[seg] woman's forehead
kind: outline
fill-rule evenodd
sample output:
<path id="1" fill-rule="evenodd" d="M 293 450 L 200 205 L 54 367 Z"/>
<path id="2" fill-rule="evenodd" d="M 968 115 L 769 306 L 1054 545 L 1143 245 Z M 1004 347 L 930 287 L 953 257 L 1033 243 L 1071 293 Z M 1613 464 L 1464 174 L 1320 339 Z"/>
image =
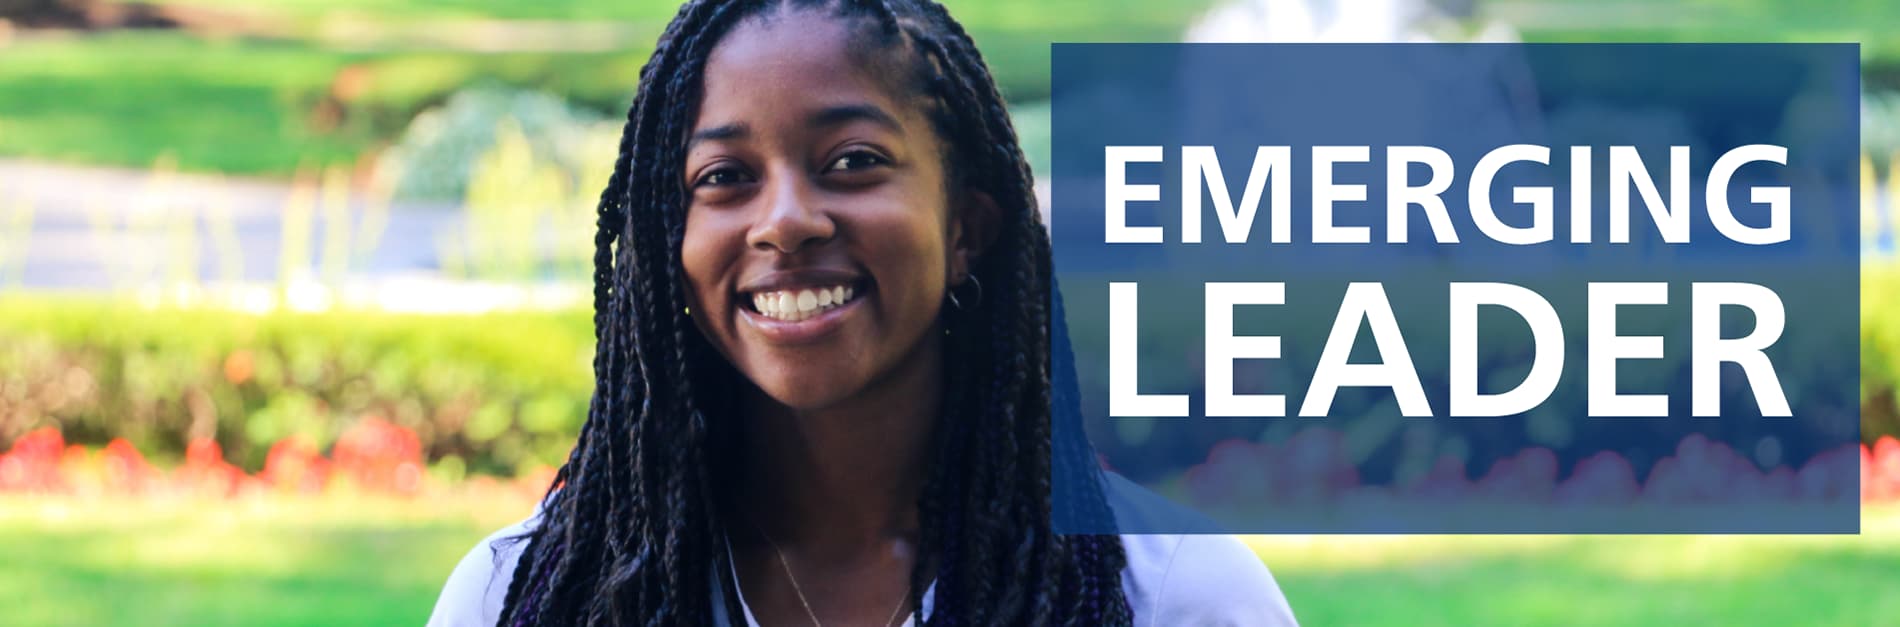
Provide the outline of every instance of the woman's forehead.
<path id="1" fill-rule="evenodd" d="M 820 10 L 793 9 L 744 20 L 724 37 L 707 60 L 698 128 L 745 122 L 761 115 L 807 116 L 819 110 L 849 105 L 873 105 L 908 126 L 919 113 L 909 106 L 901 106 L 897 92 L 904 81 L 899 78 L 891 50 L 873 49 L 874 39 L 859 36 L 864 25 Z"/>

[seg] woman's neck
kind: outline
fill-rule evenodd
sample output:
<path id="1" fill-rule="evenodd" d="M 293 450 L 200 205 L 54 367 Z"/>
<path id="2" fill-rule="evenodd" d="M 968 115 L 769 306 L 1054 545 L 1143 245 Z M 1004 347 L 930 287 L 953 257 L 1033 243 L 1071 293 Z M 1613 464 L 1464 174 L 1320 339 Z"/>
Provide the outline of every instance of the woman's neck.
<path id="1" fill-rule="evenodd" d="M 777 541 L 821 550 L 847 551 L 898 538 L 913 538 L 918 525 L 916 507 L 932 450 L 929 444 L 939 414 L 942 392 L 941 349 L 935 337 L 903 366 L 867 386 L 862 394 L 820 410 L 798 411 L 778 403 L 755 390 L 745 404 L 742 444 L 744 464 L 736 490 L 738 514 L 750 519 Z"/>

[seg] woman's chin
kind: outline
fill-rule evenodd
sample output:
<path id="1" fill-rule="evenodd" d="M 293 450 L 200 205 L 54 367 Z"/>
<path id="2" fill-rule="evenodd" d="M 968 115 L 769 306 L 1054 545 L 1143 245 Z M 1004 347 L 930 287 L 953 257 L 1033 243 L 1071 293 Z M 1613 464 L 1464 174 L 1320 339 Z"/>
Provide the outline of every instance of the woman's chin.
<path id="1" fill-rule="evenodd" d="M 851 398 L 864 388 L 864 380 L 854 380 L 840 367 L 823 363 L 788 363 L 764 372 L 753 371 L 748 374 L 753 386 L 780 405 L 795 412 L 829 409 Z"/>
<path id="2" fill-rule="evenodd" d="M 758 387 L 774 401 L 795 412 L 819 411 L 836 406 L 850 397 L 859 386 L 851 386 L 834 378 L 796 377 L 776 378 Z M 755 378 L 755 386 L 760 383 Z"/>

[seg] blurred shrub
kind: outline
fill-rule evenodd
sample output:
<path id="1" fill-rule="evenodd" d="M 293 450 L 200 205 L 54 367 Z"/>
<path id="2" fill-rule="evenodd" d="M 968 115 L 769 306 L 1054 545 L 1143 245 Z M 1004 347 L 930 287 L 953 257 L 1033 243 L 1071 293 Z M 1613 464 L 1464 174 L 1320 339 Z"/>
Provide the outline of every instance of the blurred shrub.
<path id="1" fill-rule="evenodd" d="M 1881 436 L 1900 436 L 1900 260 L 1863 264 L 1861 299 L 1861 375 L 1862 431 L 1863 441 L 1870 442 Z"/>
<path id="2" fill-rule="evenodd" d="M 72 441 L 96 446 L 121 437 L 168 467 L 187 457 L 188 441 L 219 446 L 229 460 L 248 471 L 282 468 L 267 475 L 293 485 L 316 451 L 329 451 L 338 462 L 357 459 L 361 483 L 403 485 L 414 478 L 416 456 L 436 473 L 512 474 L 543 464 L 559 464 L 585 416 L 590 386 L 591 328 L 585 311 L 454 316 L 361 313 L 252 315 L 208 310 L 148 310 L 115 303 L 12 295 L 0 301 L 0 450 L 37 427 L 56 426 Z M 1860 390 L 1863 442 L 1900 434 L 1900 263 L 1879 260 L 1862 266 Z M 306 441 L 276 451 L 272 447 L 287 439 Z M 414 442 L 391 426 L 414 431 Z"/>
<path id="3" fill-rule="evenodd" d="M 1900 155 L 1900 92 L 1864 93 L 1861 100 L 1861 144 L 1863 152 L 1870 155 L 1878 163 L 1885 161 L 1890 164 L 1893 160 L 1891 155 Z"/>
<path id="4" fill-rule="evenodd" d="M 591 171 L 601 156 L 588 154 L 600 145 L 590 137 L 603 131 L 617 134 L 618 126 L 591 112 L 570 106 L 559 97 L 549 94 L 488 84 L 457 91 L 445 104 L 419 113 L 383 157 L 378 169 L 396 181 L 395 195 L 409 199 L 460 200 L 469 192 L 482 159 L 497 147 L 504 122 L 511 120 L 536 160 L 553 165 L 570 186 L 604 176 Z M 604 156 L 611 168 L 612 151 Z"/>
<path id="5" fill-rule="evenodd" d="M 103 0 L 0 0 L 0 19 L 26 28 L 64 28 L 163 27 L 176 26 L 175 22 L 154 7 L 144 3 L 126 3 Z"/>
<path id="6" fill-rule="evenodd" d="M 1012 122 L 1017 132 L 1019 143 L 1032 168 L 1033 174 L 1039 178 L 1049 178 L 1052 174 L 1052 148 L 1051 103 L 1047 101 L 1012 106 L 1010 110 Z"/>
<path id="7" fill-rule="evenodd" d="M 561 156 L 548 157 L 536 150 L 534 138 L 514 118 L 503 118 L 494 130 L 492 147 L 477 158 L 466 186 L 463 208 L 465 219 L 458 230 L 439 234 L 439 254 L 449 275 L 513 281 L 556 278 L 584 281 L 591 271 L 592 249 L 582 243 L 592 241 L 598 197 L 612 171 L 619 135 L 612 124 L 598 124 L 589 129 L 570 129 Z"/>
<path id="8" fill-rule="evenodd" d="M 168 466 L 187 456 L 187 442 L 204 441 L 220 447 L 226 458 L 249 472 L 264 469 L 274 443 L 298 437 L 321 451 L 335 448 L 337 457 L 397 460 L 364 464 L 364 483 L 406 481 L 413 469 L 398 468 L 416 452 L 426 461 L 453 457 L 466 472 L 509 475 L 542 464 L 559 465 L 584 419 L 591 386 L 592 326 L 586 312 L 492 314 L 480 316 L 397 315 L 359 312 L 316 314 L 276 313 L 262 316 L 211 310 L 147 310 L 124 303 L 12 295 L 0 300 L 0 446 L 38 427 L 55 426 L 76 443 L 99 445 L 120 436 Z M 397 431 L 376 427 L 349 437 L 344 429 L 364 424 L 400 426 L 415 432 L 416 441 L 381 436 Z M 308 451 L 282 450 L 280 463 L 290 463 Z"/>

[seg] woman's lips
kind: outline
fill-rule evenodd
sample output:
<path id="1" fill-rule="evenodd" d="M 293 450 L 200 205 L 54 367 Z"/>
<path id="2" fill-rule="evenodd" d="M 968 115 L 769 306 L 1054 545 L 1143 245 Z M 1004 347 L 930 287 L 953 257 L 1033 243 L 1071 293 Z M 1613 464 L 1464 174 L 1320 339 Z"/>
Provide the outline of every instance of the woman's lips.
<path id="1" fill-rule="evenodd" d="M 785 345 L 796 345 L 814 342 L 838 329 L 847 317 L 870 295 L 869 290 L 851 283 L 834 284 L 766 291 L 750 294 L 741 294 L 740 317 L 770 343 Z"/>
<path id="2" fill-rule="evenodd" d="M 775 320 L 795 322 L 817 316 L 825 311 L 846 305 L 857 296 L 854 287 L 848 283 L 813 287 L 756 292 L 751 295 L 753 310 Z"/>

